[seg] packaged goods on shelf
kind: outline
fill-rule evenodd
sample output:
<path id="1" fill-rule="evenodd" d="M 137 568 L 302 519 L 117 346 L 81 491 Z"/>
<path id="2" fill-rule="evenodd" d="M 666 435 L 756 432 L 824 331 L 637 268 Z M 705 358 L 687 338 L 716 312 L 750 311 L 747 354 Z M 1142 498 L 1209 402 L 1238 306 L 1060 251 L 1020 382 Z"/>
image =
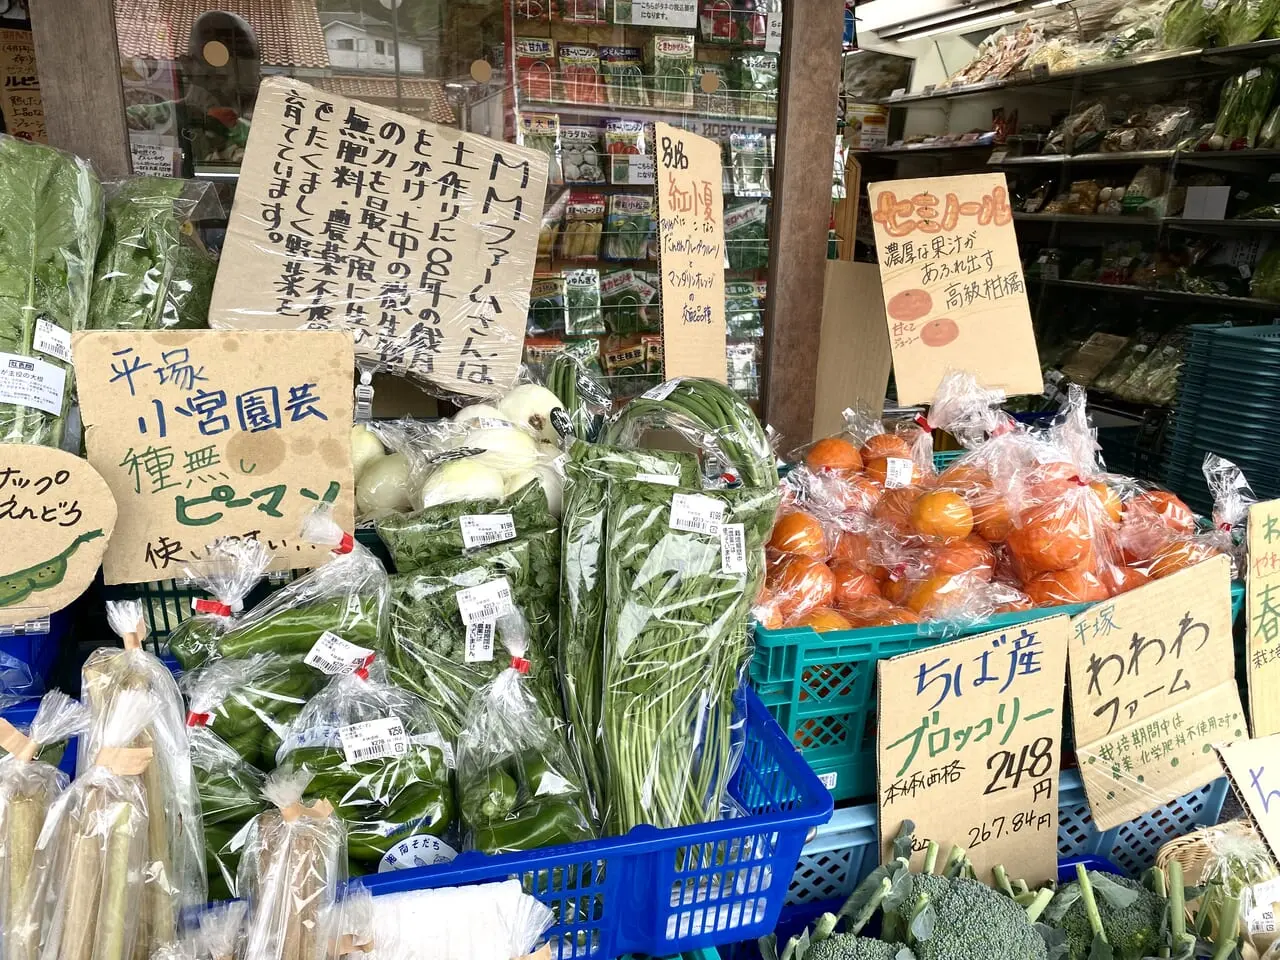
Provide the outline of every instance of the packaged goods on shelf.
<path id="1" fill-rule="evenodd" d="M 564 272 L 566 308 L 565 333 L 570 336 L 593 336 L 602 335 L 606 332 L 605 321 L 601 308 L 600 270 L 589 268 L 581 268 Z"/>
<path id="2" fill-rule="evenodd" d="M 593 44 L 577 43 L 560 43 L 557 48 L 557 61 L 564 99 L 572 103 L 588 104 L 605 103 L 605 92 L 601 77 L 599 49 Z"/>
<path id="3" fill-rule="evenodd" d="M 771 195 L 772 167 L 772 152 L 768 136 L 762 133 L 735 133 L 730 134 L 730 150 L 732 170 L 732 191 L 734 196 L 745 198 L 767 197 Z"/>
<path id="4" fill-rule="evenodd" d="M 563 275 L 536 274 L 532 281 L 527 331 L 531 337 L 565 332 L 567 319 L 567 303 L 566 280 Z"/>
<path id="5" fill-rule="evenodd" d="M 639 47 L 625 46 L 600 46 L 601 65 L 609 105 L 621 107 L 647 107 L 650 101 L 645 84 L 645 62 L 644 53 Z"/>
<path id="6" fill-rule="evenodd" d="M 615 193 L 608 196 L 608 211 L 605 229 L 604 257 L 609 260 L 620 261 L 644 260 L 650 257 L 652 244 L 656 230 L 656 202 L 652 193 Z"/>
<path id="7" fill-rule="evenodd" d="M 514 51 L 519 89 L 523 95 L 533 100 L 548 101 L 555 99 L 555 40 L 535 37 L 516 37 Z"/>
<path id="8" fill-rule="evenodd" d="M 775 120 L 777 115 L 780 75 L 777 55 L 765 53 L 742 53 L 735 55 L 731 65 L 732 74 L 735 78 L 735 88 L 741 99 L 740 115 L 747 118 Z"/>
<path id="9" fill-rule="evenodd" d="M 603 149 L 601 128 L 591 126 L 562 126 L 560 130 L 561 164 L 566 184 L 574 185 L 585 184 L 590 185 L 606 183 L 604 162 L 606 158 Z"/>
<path id="10" fill-rule="evenodd" d="M 604 231 L 606 199 L 603 194 L 585 190 L 576 189 L 571 192 L 566 209 L 565 220 L 560 239 L 560 256 L 566 260 L 593 261 L 600 259 L 601 238 Z"/>
<path id="11" fill-rule="evenodd" d="M 678 110 L 691 110 L 693 106 L 694 77 L 696 64 L 694 38 L 689 35 L 677 35 L 657 34 L 650 38 L 646 47 L 646 65 L 652 86 L 653 106 Z"/>
<path id="12" fill-rule="evenodd" d="M 522 113 L 520 117 L 519 142 L 546 155 L 549 173 L 548 182 L 549 186 L 559 185 L 565 182 L 561 156 L 562 148 L 560 136 L 560 117 L 553 113 Z"/>

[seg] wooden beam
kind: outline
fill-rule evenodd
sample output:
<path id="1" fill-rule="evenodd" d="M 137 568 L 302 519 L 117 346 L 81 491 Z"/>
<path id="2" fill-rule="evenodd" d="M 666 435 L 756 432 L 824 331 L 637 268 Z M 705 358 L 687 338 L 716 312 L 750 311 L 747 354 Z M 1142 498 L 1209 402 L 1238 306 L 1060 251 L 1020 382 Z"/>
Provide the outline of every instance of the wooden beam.
<path id="1" fill-rule="evenodd" d="M 132 171 L 116 35 L 113 0 L 38 0 L 29 7 L 49 143 L 92 161 L 99 174 L 105 179 L 124 177 Z"/>
<path id="2" fill-rule="evenodd" d="M 808 442 L 814 413 L 828 229 L 832 209 L 831 186 L 835 141 L 844 7 L 842 0 L 784 0 L 779 119 L 774 177 L 766 323 L 766 374 L 764 386 L 764 407 L 767 422 L 774 426 L 789 444 Z"/>

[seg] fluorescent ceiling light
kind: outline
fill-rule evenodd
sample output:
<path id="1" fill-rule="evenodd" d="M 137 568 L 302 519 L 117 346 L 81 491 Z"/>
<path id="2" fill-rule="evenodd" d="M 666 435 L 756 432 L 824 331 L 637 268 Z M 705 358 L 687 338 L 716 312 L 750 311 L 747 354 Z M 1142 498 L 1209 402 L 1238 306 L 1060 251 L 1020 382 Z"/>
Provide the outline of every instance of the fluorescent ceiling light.
<path id="1" fill-rule="evenodd" d="M 995 13 L 971 19 L 952 20 L 939 25 L 915 29 L 909 29 L 898 32 L 881 32 L 882 39 L 899 41 L 916 40 L 948 33 L 966 32 L 1015 20 L 1027 15 L 1014 9 L 1005 9 Z"/>

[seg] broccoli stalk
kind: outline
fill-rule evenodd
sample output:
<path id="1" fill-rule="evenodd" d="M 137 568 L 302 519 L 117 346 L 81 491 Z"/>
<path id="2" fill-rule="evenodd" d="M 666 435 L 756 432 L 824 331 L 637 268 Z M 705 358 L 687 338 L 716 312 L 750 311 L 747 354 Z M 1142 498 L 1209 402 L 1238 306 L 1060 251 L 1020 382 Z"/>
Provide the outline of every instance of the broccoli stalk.
<path id="1" fill-rule="evenodd" d="M 867 925 L 885 898 L 892 890 L 891 880 L 887 877 L 883 877 L 878 885 L 867 900 L 853 916 L 849 926 L 849 933 L 858 934 Z"/>
<path id="2" fill-rule="evenodd" d="M 1218 915 L 1218 926 L 1212 960 L 1227 960 L 1238 945 L 1238 934 L 1241 910 L 1241 901 L 1239 895 L 1232 894 L 1225 897 L 1221 904 Z"/>
<path id="3" fill-rule="evenodd" d="M 1175 950 L 1179 950 L 1187 938 L 1185 888 L 1183 871 L 1181 863 L 1175 859 L 1171 859 L 1168 868 L 1168 878 L 1170 921 L 1170 927 L 1172 935 L 1172 945 Z"/>
<path id="4" fill-rule="evenodd" d="M 1107 936 L 1101 920 L 1093 889 L 1088 877 L 1085 866 L 1081 863 L 1076 863 L 1076 874 L 1081 896 L 1091 928 L 1095 938 L 1100 939 L 1102 943 L 1107 943 Z"/>
<path id="5" fill-rule="evenodd" d="M 992 871 L 996 888 L 1003 892 L 1011 898 L 1015 898 L 1015 893 L 1007 875 L 1007 872 L 1002 864 L 998 864 L 993 867 Z"/>
<path id="6" fill-rule="evenodd" d="M 1024 906 L 1027 916 L 1028 922 L 1033 924 L 1037 922 L 1044 910 L 1053 898 L 1054 892 L 1052 888 L 1046 887 L 1037 891 L 1030 903 Z"/>
<path id="7" fill-rule="evenodd" d="M 937 842 L 930 839 L 927 843 L 925 857 L 921 873 L 931 874 L 935 871 L 939 849 Z"/>

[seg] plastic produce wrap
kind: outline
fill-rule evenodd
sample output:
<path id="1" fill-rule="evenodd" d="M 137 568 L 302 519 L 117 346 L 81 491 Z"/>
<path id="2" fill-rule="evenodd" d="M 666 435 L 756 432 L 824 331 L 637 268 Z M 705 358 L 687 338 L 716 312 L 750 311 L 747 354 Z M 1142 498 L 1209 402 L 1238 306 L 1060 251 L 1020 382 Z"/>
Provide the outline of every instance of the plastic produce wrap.
<path id="1" fill-rule="evenodd" d="M 1205 44 L 1211 32 L 1211 26 L 1209 6 L 1202 0 L 1170 0 L 1162 20 L 1161 41 L 1163 47 L 1170 50 L 1199 47 Z"/>
<path id="2" fill-rule="evenodd" d="M 184 567 L 184 576 L 203 591 L 212 595 L 212 600 L 194 600 L 194 614 L 177 625 L 167 638 L 169 651 L 184 669 L 192 669 L 216 654 L 219 639 L 234 626 L 236 619 L 242 614 L 245 599 L 261 579 L 272 561 L 272 554 L 267 545 L 256 539 L 230 537 L 217 539 L 209 547 L 205 558 Z"/>
<path id="3" fill-rule="evenodd" d="M 65 741 L 88 730 L 89 713 L 81 704 L 58 691 L 53 691 L 43 697 L 29 730 L 23 733 L 0 719 L 0 744 L 8 753 L 0 759 L 0 955 L 10 960 L 18 960 L 27 956 L 15 934 L 21 921 L 29 913 L 28 882 L 40 833 L 53 802 L 68 786 L 68 776 L 40 755 L 59 751 Z"/>
<path id="4" fill-rule="evenodd" d="M 455 857 L 455 819 L 450 780 L 454 751 L 440 733 L 427 703 L 422 698 L 387 682 L 385 666 L 378 662 L 332 680 L 291 723 L 278 755 L 282 772 L 304 771 L 312 776 L 303 796 L 308 803 L 326 800 L 346 825 L 348 854 L 353 874 L 444 863 Z"/>
<path id="5" fill-rule="evenodd" d="M 603 758 L 599 737 L 603 660 L 603 629 L 606 599 L 604 567 L 610 482 L 638 480 L 689 487 L 698 485 L 698 465 L 693 455 L 659 451 L 631 450 L 577 442 L 570 447 L 566 470 L 560 586 L 558 670 L 573 741 L 586 773 L 593 797 L 599 800 L 603 789 Z"/>
<path id="6" fill-rule="evenodd" d="M 596 439 L 606 417 L 612 409 L 612 402 L 607 387 L 579 359 L 567 352 L 561 352 L 552 357 L 546 373 L 546 385 L 561 401 L 567 420 L 565 433 L 584 441 Z"/>
<path id="7" fill-rule="evenodd" d="M 155 948 L 178 940 L 177 917 L 149 842 L 175 813 L 156 808 L 146 782 L 158 751 L 143 743 L 168 709 L 148 688 L 122 686 L 113 698 L 109 712 L 96 714 L 93 720 L 95 751 L 80 767 L 83 772 L 53 803 L 38 839 L 27 889 L 27 910 L 7 938 L 5 960 L 111 960 L 150 955 Z"/>
<path id="8" fill-rule="evenodd" d="M 581 775 L 563 738 L 563 725 L 545 712 L 527 685 L 527 639 L 518 613 L 507 615 L 513 622 L 503 642 L 508 666 L 474 696 L 467 708 L 458 738 L 458 797 L 468 848 L 492 854 L 531 850 L 595 838 L 590 804 Z"/>
<path id="9" fill-rule="evenodd" d="M 34 367 L 42 389 L 33 389 L 27 382 L 0 378 L 0 442 L 58 446 L 63 439 L 63 419 L 70 407 L 73 392 L 70 338 L 87 326 L 95 261 L 103 224 L 101 187 L 88 162 L 43 145 L 2 135 L 0 145 L 0 265 L 0 359 L 7 368 L 12 356 Z"/>
<path id="10" fill-rule="evenodd" d="M 142 176 L 106 185 L 107 203 L 104 229 L 95 270 L 89 324 L 92 329 L 122 329 L 141 330 L 205 328 L 217 265 L 216 258 L 203 247 L 189 223 L 194 219 L 223 219 L 223 212 L 212 184 L 164 177 Z"/>
<path id="11" fill-rule="evenodd" d="M 141 691 L 150 701 L 149 720 L 132 745 L 151 748 L 153 755 L 140 779 L 148 810 L 164 812 L 147 820 L 147 894 L 143 905 L 144 919 L 153 941 L 166 942 L 172 939 L 181 911 L 207 902 L 203 833 L 198 789 L 192 766 L 182 696 L 171 672 L 158 658 L 140 647 L 145 634 L 140 603 L 133 601 L 107 602 L 107 619 L 114 632 L 123 639 L 124 648 L 100 648 L 91 654 L 82 669 L 82 697 L 94 720 L 89 733 L 79 739 L 78 769 L 87 768 L 107 745 L 103 739 L 121 709 L 121 700 Z"/>
<path id="12" fill-rule="evenodd" d="M 536 477 L 506 496 L 478 498 L 435 505 L 410 514 L 384 517 L 376 523 L 378 534 L 387 547 L 397 571 L 401 573 L 414 572 L 492 545 L 556 526 L 542 481 Z"/>
<path id="13" fill-rule="evenodd" d="M 1262 37 L 1280 15 L 1280 0 L 1223 0 L 1216 9 L 1214 20 L 1220 45 L 1233 46 L 1249 43 Z"/>
<path id="14" fill-rule="evenodd" d="M 256 960 L 324 960 L 329 954 L 331 925 L 329 920 L 339 887 L 345 882 L 347 873 L 346 827 L 325 799 L 307 806 L 301 802 L 311 777 L 305 770 L 288 774 L 279 771 L 268 778 L 263 795 L 274 806 L 250 820 L 237 885 L 248 905 L 242 956 Z"/>
<path id="15" fill-rule="evenodd" d="M 672 429 L 687 438 L 703 453 L 705 474 L 716 475 L 727 472 L 749 486 L 772 486 L 778 481 L 775 458 L 768 436 L 749 406 L 726 386 L 710 379 L 683 377 L 666 381 L 628 403 L 601 431 L 601 443 L 633 450 L 643 434 L 650 429 Z"/>
<path id="16" fill-rule="evenodd" d="M 642 823 L 671 827 L 715 820 L 735 766 L 735 698 L 740 672 L 750 656 L 746 617 L 764 579 L 764 547 L 780 497 L 777 487 L 698 491 L 644 482 L 610 483 L 605 555 L 606 601 L 602 716 L 606 782 L 604 801 L 611 831 L 621 834 Z"/>
<path id="17" fill-rule="evenodd" d="M 1271 107 L 1277 83 L 1277 71 L 1271 66 L 1264 64 L 1228 78 L 1222 87 L 1218 112 L 1209 145 L 1221 148 L 1232 148 L 1238 145 L 1250 148 L 1254 146 Z"/>
<path id="18" fill-rule="evenodd" d="M 1213 529 L 1207 536 L 1222 552 L 1230 556 L 1232 561 L 1232 579 L 1243 580 L 1247 572 L 1247 552 L 1248 548 L 1247 529 L 1249 509 L 1257 500 L 1242 470 L 1232 462 L 1216 454 L 1208 453 L 1204 458 L 1202 471 L 1214 502 L 1212 517 Z"/>
<path id="19" fill-rule="evenodd" d="M 449 454 L 461 441 L 465 428 L 448 420 L 426 421 L 407 417 L 396 420 L 374 422 L 357 426 L 353 432 L 353 463 L 357 483 L 356 496 L 357 516 L 361 522 L 412 509 L 419 498 L 422 485 L 436 458 Z M 359 450 L 354 443 L 359 436 Z"/>
<path id="20" fill-rule="evenodd" d="M 506 665 L 493 653 L 503 642 L 501 615 L 514 607 L 523 613 L 530 630 L 530 679 L 548 712 L 559 713 L 559 695 L 551 667 L 556 643 L 560 555 L 560 530 L 553 527 L 412 573 L 391 577 L 392 603 L 388 659 L 395 680 L 428 700 L 446 737 L 455 737 L 468 702 L 479 688 L 493 679 Z"/>
<path id="21" fill-rule="evenodd" d="M 212 904 L 200 917 L 198 930 L 195 937 L 202 960 L 226 960 L 241 955 L 241 951 L 247 907 L 243 901 Z"/>
<path id="22" fill-rule="evenodd" d="M 1255 268 L 1250 283 L 1250 295 L 1256 298 L 1268 300 L 1274 302 L 1280 302 L 1280 248 L 1274 248 L 1266 251 Z"/>
<path id="23" fill-rule="evenodd" d="M 1216 929 L 1201 929 L 1200 921 L 1221 916 L 1220 906 L 1226 898 L 1238 898 L 1240 902 L 1240 928 L 1236 933 L 1245 936 L 1257 955 L 1267 950 L 1277 939 L 1275 919 L 1276 904 L 1280 902 L 1280 882 L 1275 865 L 1254 828 L 1247 821 L 1233 820 L 1205 830 L 1199 836 L 1199 844 L 1204 851 L 1198 877 L 1188 877 L 1187 881 L 1204 889 L 1195 912 L 1196 921 L 1191 928 L 1206 938 L 1218 939 Z"/>

